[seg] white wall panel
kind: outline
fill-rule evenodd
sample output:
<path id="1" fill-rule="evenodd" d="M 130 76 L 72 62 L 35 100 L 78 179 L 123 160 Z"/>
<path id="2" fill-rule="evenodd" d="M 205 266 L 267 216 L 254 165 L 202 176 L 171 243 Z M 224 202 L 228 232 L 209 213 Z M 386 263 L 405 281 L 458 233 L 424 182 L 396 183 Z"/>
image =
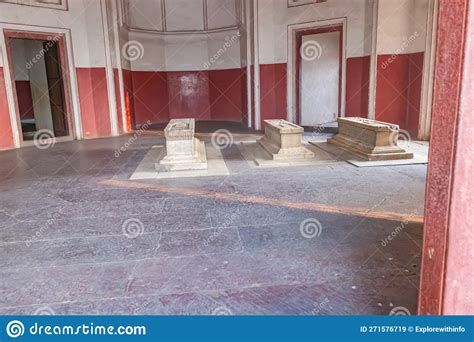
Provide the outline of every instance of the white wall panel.
<path id="1" fill-rule="evenodd" d="M 428 11 L 428 0 L 383 0 L 379 2 L 379 13 L 377 33 L 377 54 L 410 53 L 421 52 L 425 50 L 426 38 L 426 26 Z"/>
<path id="2" fill-rule="evenodd" d="M 132 29 L 155 31 L 164 31 L 162 0 L 124 0 L 124 11 L 126 15 L 128 27 Z"/>
<path id="3" fill-rule="evenodd" d="M 204 22 L 204 5 L 203 0 L 165 0 L 165 9 L 166 25 L 167 31 L 199 31 L 205 29 Z"/>
<path id="4" fill-rule="evenodd" d="M 232 26 L 238 26 L 240 19 L 239 17 L 240 1 L 230 0 L 207 0 L 207 23 L 208 29 L 218 29 L 227 27 Z"/>

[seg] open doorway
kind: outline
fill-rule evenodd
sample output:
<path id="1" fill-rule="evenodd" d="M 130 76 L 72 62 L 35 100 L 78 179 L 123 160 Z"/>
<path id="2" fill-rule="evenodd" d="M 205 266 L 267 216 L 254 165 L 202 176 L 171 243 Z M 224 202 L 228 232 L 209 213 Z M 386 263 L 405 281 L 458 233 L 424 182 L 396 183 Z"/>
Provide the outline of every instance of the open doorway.
<path id="1" fill-rule="evenodd" d="M 65 139 L 72 138 L 72 126 L 69 115 L 65 76 L 63 71 L 65 63 L 64 59 L 62 35 L 33 34 L 13 32 L 7 32 L 6 37 L 7 47 L 16 107 L 21 139 L 23 143 L 40 139 Z"/>
<path id="2" fill-rule="evenodd" d="M 319 23 L 309 23 L 293 25 L 288 27 L 289 44 L 292 48 L 292 52 L 289 56 L 288 63 L 288 111 L 290 120 L 306 128 L 328 128 L 331 132 L 337 125 L 337 118 L 344 116 L 345 80 L 345 20 L 331 20 L 331 22 Z"/>
<path id="3" fill-rule="evenodd" d="M 300 56 L 299 81 L 300 125 L 305 126 L 313 127 L 320 126 L 334 126 L 337 119 L 340 115 L 340 99 L 341 47 L 340 45 L 342 32 L 339 30 L 326 31 L 313 33 L 308 32 L 301 36 Z"/>

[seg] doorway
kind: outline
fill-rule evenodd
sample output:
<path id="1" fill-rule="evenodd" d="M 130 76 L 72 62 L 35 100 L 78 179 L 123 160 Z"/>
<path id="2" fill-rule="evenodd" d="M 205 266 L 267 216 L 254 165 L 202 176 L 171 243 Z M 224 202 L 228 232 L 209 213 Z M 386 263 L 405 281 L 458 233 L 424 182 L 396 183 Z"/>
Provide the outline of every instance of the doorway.
<path id="1" fill-rule="evenodd" d="M 5 32 L 5 37 L 9 61 L 19 130 L 22 144 L 27 144 L 32 141 L 48 139 L 72 139 L 72 124 L 70 118 L 70 114 L 65 70 L 63 35 L 51 35 L 34 33 L 12 32 Z"/>
<path id="2" fill-rule="evenodd" d="M 293 55 L 295 59 L 294 71 L 295 115 L 296 122 L 305 127 L 337 127 L 337 118 L 343 115 L 342 105 L 343 69 L 343 25 L 337 24 L 319 28 L 305 28 L 294 31 L 295 50 Z"/>

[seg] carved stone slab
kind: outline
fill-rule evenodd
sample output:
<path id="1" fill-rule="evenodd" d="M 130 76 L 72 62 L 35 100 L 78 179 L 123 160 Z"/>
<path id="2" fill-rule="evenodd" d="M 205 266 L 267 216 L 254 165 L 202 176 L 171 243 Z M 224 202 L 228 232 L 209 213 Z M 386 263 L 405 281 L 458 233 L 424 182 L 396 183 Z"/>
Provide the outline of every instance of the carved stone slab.
<path id="1" fill-rule="evenodd" d="M 271 159 L 276 160 L 306 159 L 314 157 L 314 153 L 307 149 L 302 144 L 302 135 L 305 130 L 301 127 L 285 120 L 276 119 L 276 120 L 264 120 L 265 135 L 258 142 Z"/>
<path id="2" fill-rule="evenodd" d="M 338 146 L 340 148 L 367 160 L 380 160 L 403 159 L 409 159 L 413 158 L 413 154 L 406 151 L 398 146 L 399 126 L 392 124 L 379 121 L 354 117 L 349 118 L 338 118 L 339 133 L 332 138 L 328 139 L 328 143 Z"/>
<path id="3" fill-rule="evenodd" d="M 207 169 L 207 161 L 204 143 L 194 137 L 195 127 L 195 119 L 174 119 L 169 122 L 164 131 L 164 133 L 166 140 L 166 155 L 157 165 L 158 171 L 173 171 L 196 170 Z"/>

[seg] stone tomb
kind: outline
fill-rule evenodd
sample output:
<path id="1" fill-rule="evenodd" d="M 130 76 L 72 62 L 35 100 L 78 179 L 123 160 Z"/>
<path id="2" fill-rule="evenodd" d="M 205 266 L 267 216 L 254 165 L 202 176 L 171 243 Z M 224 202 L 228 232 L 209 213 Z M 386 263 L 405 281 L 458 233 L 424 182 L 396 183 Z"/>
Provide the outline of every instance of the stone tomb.
<path id="1" fill-rule="evenodd" d="M 282 160 L 280 161 L 299 159 L 308 159 L 314 157 L 314 153 L 309 150 L 302 145 L 302 135 L 305 130 L 301 127 L 285 120 L 276 119 L 272 120 L 264 120 L 265 135 L 258 142 L 266 153 L 269 155 L 272 160 Z"/>
<path id="2" fill-rule="evenodd" d="M 328 139 L 328 143 L 332 144 L 340 148 L 366 160 L 374 161 L 379 160 L 406 159 L 413 159 L 413 153 L 407 152 L 397 145 L 399 133 L 399 126 L 388 123 L 361 118 L 352 117 L 350 118 L 338 118 L 339 133 L 332 138 Z"/>
<path id="3" fill-rule="evenodd" d="M 172 119 L 165 128 L 164 133 L 166 140 L 166 156 L 162 158 L 156 166 L 159 171 L 173 171 L 198 170 L 207 169 L 207 160 L 204 142 L 194 137 L 195 129 L 195 119 Z"/>

